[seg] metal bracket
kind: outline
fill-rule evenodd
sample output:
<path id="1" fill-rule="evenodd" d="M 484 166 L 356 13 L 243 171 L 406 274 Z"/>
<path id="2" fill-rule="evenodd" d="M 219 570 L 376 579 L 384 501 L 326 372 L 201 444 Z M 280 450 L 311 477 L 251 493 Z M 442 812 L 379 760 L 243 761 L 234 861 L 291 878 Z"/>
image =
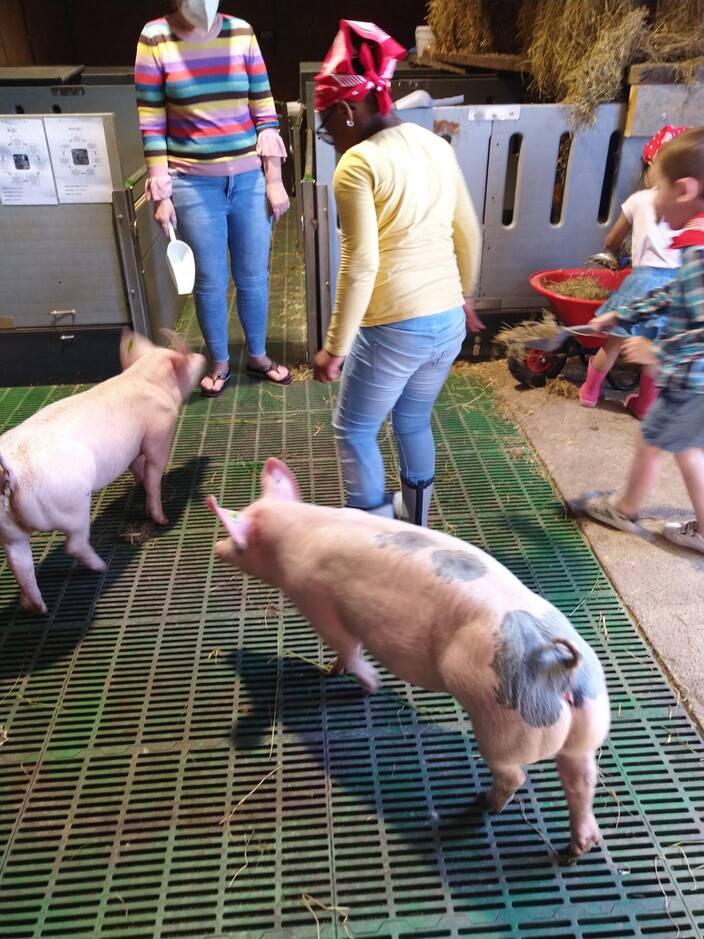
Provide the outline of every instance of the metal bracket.
<path id="1" fill-rule="evenodd" d="M 467 119 L 471 121 L 514 121 L 519 119 L 521 110 L 520 105 L 514 104 L 508 105 L 478 105 L 469 107 L 467 113 Z"/>
<path id="2" fill-rule="evenodd" d="M 68 97 L 73 96 L 85 95 L 85 87 L 78 85 L 69 85 L 65 86 L 51 86 L 51 94 L 54 96 Z"/>
<path id="3" fill-rule="evenodd" d="M 49 311 L 49 315 L 54 318 L 55 323 L 59 318 L 67 316 L 71 316 L 74 325 L 77 313 L 76 309 L 72 309 L 56 310 L 57 309 Z"/>

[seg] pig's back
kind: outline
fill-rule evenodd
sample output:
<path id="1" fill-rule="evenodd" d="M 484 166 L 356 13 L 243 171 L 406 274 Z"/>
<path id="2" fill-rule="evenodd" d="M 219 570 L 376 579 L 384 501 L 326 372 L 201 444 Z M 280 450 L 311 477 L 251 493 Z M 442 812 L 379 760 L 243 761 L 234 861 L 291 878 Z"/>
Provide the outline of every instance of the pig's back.
<path id="1" fill-rule="evenodd" d="M 298 549 L 296 572 L 284 577 L 284 589 L 324 638 L 330 602 L 351 634 L 378 660 L 406 681 L 434 690 L 445 690 L 439 667 L 445 649 L 461 631 L 464 645 L 471 648 L 477 670 L 488 667 L 495 648 L 495 632 L 507 610 L 517 607 L 539 615 L 550 605 L 526 588 L 516 577 L 482 550 L 447 535 L 400 522 L 370 517 L 357 510 L 324 510 L 324 517 L 311 506 L 300 506 L 313 509 L 307 525 L 302 518 L 298 531 L 305 532 Z"/>

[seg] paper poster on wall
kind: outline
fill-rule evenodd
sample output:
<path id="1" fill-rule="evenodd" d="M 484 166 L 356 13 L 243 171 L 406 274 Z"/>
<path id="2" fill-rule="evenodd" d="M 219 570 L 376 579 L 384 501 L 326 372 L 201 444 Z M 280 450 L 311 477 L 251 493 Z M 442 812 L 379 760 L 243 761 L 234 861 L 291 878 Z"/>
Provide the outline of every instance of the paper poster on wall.
<path id="1" fill-rule="evenodd" d="M 74 115 L 69 117 L 44 118 L 44 124 L 52 162 L 59 203 L 84 203 L 111 202 L 113 188 L 106 141 L 102 118 Z"/>
<path id="2" fill-rule="evenodd" d="M 18 117 L 14 118 L 0 118 L 0 205 L 44 205 L 57 204 L 57 195 L 43 120 L 39 118 Z"/>

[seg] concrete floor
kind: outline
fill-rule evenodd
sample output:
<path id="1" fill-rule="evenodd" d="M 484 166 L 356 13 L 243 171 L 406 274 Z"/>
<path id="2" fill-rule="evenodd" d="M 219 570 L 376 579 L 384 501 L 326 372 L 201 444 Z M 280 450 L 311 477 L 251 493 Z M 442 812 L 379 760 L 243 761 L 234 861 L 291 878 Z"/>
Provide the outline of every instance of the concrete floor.
<path id="1" fill-rule="evenodd" d="M 579 524 L 622 601 L 681 696 L 681 700 L 701 730 L 704 726 L 704 555 L 674 547 L 658 533 L 667 520 L 685 520 L 692 517 L 691 505 L 674 459 L 668 455 L 663 460 L 661 476 L 648 499 L 641 517 L 643 536 L 634 536 L 608 528 L 579 514 L 579 498 L 582 492 L 615 490 L 624 486 L 640 425 L 623 407 L 624 393 L 605 387 L 605 397 L 595 410 L 580 407 L 576 392 L 586 372 L 578 357 L 571 358 L 560 377 L 543 389 L 528 389 L 515 383 L 503 359 L 477 367 L 500 393 L 516 423 L 522 428 L 543 462 L 561 496 L 579 519 Z"/>

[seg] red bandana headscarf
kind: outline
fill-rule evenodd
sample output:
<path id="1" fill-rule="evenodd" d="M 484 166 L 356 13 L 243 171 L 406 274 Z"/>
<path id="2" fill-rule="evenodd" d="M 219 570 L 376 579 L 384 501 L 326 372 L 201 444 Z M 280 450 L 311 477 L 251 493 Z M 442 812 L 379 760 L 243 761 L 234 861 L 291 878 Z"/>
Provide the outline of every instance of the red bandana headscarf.
<path id="1" fill-rule="evenodd" d="M 662 146 L 680 134 L 690 129 L 688 126 L 675 127 L 671 125 L 666 125 L 654 136 L 645 144 L 643 152 L 643 162 L 647 165 L 651 165 L 656 155 Z"/>
<path id="2" fill-rule="evenodd" d="M 361 100 L 371 91 L 375 92 L 380 113 L 385 116 L 391 108 L 390 83 L 397 61 L 406 57 L 406 50 L 375 24 L 356 21 L 340 20 L 340 29 L 324 60 L 321 71 L 315 78 L 314 106 L 316 111 L 326 110 L 338 101 L 357 98 Z M 356 74 L 352 59 L 358 59 L 363 70 L 363 74 Z M 368 40 L 374 43 L 371 47 Z"/>

